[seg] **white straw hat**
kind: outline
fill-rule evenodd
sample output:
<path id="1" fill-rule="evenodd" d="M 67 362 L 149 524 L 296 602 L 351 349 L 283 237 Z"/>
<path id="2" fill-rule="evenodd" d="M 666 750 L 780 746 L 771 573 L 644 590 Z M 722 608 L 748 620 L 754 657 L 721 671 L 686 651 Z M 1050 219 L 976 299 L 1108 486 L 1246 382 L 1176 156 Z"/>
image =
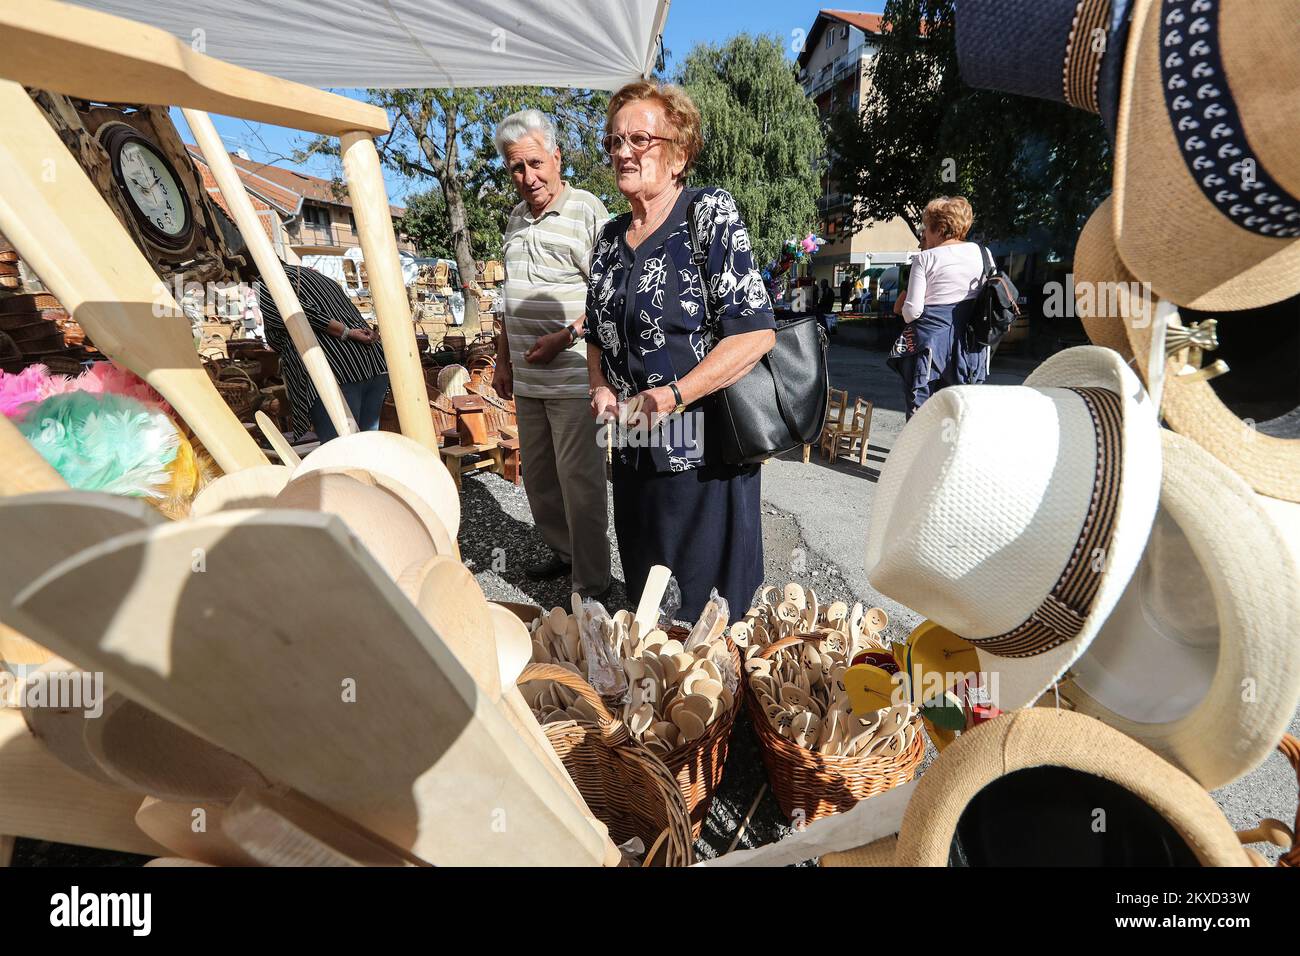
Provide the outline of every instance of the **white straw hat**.
<path id="1" fill-rule="evenodd" d="M 1300 662 L 1296 655 L 1300 623 L 1300 596 L 1295 565 L 1284 539 L 1259 499 L 1242 479 L 1191 440 L 1165 430 L 1163 437 L 1163 476 L 1160 506 L 1146 552 L 1128 587 L 1085 654 L 1071 667 L 1072 683 L 1063 685 L 1062 694 L 1077 710 L 1104 721 L 1171 760 L 1209 790 L 1223 786 L 1261 764 L 1283 736 L 1300 700 Z"/>
<path id="2" fill-rule="evenodd" d="M 1021 386 L 957 386 L 944 389 L 926 402 L 901 433 L 882 471 L 868 534 L 866 572 L 875 588 L 976 645 L 996 705 L 1008 710 L 1033 703 L 1082 654 L 1124 590 L 1143 551 L 1154 518 L 1160 487 L 1160 444 L 1154 411 L 1140 383 L 1115 351 L 1085 345 L 1048 358 Z"/>

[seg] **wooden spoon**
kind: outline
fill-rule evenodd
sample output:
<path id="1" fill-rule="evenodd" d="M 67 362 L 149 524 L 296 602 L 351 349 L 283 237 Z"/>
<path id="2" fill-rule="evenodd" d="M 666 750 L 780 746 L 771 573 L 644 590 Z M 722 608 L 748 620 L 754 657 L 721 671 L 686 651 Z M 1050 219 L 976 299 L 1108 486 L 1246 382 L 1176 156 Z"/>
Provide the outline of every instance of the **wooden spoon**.
<path id="1" fill-rule="evenodd" d="M 255 414 L 255 419 L 261 431 L 276 452 L 282 464 L 292 469 L 300 465 L 301 459 L 272 420 L 263 412 L 259 410 Z"/>
<path id="2" fill-rule="evenodd" d="M 264 464 L 223 475 L 209 483 L 195 497 L 191 505 L 190 518 L 201 518 L 219 511 L 265 507 L 269 506 L 288 483 L 293 471 L 285 465 Z"/>

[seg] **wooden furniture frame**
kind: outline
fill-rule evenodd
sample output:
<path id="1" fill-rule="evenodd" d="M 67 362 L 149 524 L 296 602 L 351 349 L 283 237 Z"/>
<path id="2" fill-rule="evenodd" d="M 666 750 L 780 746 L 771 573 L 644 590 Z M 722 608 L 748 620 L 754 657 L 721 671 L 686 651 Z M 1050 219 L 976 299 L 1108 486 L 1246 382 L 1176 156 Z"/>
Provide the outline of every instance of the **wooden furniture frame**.
<path id="1" fill-rule="evenodd" d="M 858 463 L 865 467 L 868 452 L 870 427 L 874 404 L 859 397 L 849 409 L 847 391 L 831 389 L 827 418 L 819 444 L 820 452 L 826 460 L 833 462 L 843 453 L 852 454 L 857 453 Z"/>
<path id="2" fill-rule="evenodd" d="M 50 128 L 19 84 L 92 100 L 181 106 L 340 137 L 341 153 L 402 432 L 434 451 L 437 443 L 401 273 L 391 216 L 373 137 L 390 131 L 386 112 L 374 106 L 236 66 L 202 54 L 162 30 L 103 13 L 50 0 L 27 0 L 22 14 L 0 31 L 0 121 L 7 144 L 0 144 L 0 180 L 7 185 L 0 199 L 0 228 L 110 357 L 123 360 L 169 399 L 226 471 L 265 463 L 265 457 L 208 386 L 204 394 L 201 366 L 176 368 L 175 356 L 149 355 L 145 333 L 157 302 L 174 307 L 170 297 L 140 284 L 154 273 L 83 173 Z M 204 150 L 215 172 L 226 155 L 224 147 Z M 256 232 L 240 225 L 247 242 Z M 223 189 L 228 200 L 239 190 Z"/>

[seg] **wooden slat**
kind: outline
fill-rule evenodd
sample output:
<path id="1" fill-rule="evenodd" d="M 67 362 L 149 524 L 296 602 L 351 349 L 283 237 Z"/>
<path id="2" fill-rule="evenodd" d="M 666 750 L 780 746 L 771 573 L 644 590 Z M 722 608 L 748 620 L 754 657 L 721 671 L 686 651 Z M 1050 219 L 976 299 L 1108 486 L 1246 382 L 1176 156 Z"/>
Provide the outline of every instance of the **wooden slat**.
<path id="1" fill-rule="evenodd" d="M 0 76 L 25 85 L 101 102 L 184 106 L 331 136 L 359 129 L 376 136 L 390 131 L 387 114 L 376 106 L 236 66 L 203 54 L 158 28 L 90 9 L 49 0 L 22 0 L 7 11 L 0 35 Z"/>

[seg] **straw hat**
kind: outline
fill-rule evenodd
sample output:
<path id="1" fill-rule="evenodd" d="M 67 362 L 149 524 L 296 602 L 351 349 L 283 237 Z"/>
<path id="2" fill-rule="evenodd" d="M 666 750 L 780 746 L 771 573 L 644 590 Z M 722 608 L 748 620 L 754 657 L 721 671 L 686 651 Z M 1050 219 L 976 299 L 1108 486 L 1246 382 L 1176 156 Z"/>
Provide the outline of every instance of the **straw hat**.
<path id="1" fill-rule="evenodd" d="M 1115 351 L 1088 346 L 1061 351 L 1039 366 L 1021 386 L 954 386 L 931 397 L 902 431 L 882 471 L 868 534 L 866 573 L 875 588 L 976 645 L 998 707 L 1009 709 L 1032 703 L 1082 654 L 1123 592 L 1144 548 L 1156 509 L 1160 482 L 1160 446 L 1155 415 L 1139 382 Z"/>
<path id="2" fill-rule="evenodd" d="M 1160 505 L 1147 549 L 1126 591 L 1084 655 L 1071 667 L 1072 682 L 1062 685 L 1062 695 L 1078 711 L 1096 717 L 1161 754 L 1209 789 L 1223 786 L 1261 764 L 1283 736 L 1300 700 L 1300 664 L 1294 653 L 1296 633 L 1300 633 L 1300 597 L 1295 566 L 1282 534 L 1246 483 L 1192 441 L 1165 430 Z"/>
<path id="3" fill-rule="evenodd" d="M 1121 83 L 1114 169 L 1114 232 L 1122 258 L 1133 274 L 1150 283 L 1159 295 L 1187 308 L 1241 310 L 1272 304 L 1300 292 L 1300 139 L 1295 105 L 1300 101 L 1300 20 L 1293 0 L 1255 0 L 1245 3 L 1216 0 L 1135 0 Z"/>
<path id="4" fill-rule="evenodd" d="M 958 59 L 963 80 L 969 85 L 1062 102 L 1100 115 L 1113 137 L 1118 109 L 1119 85 L 1132 0 L 964 0 L 958 6 L 956 21 Z"/>
<path id="5" fill-rule="evenodd" d="M 1136 741 L 1088 716 L 1041 706 L 1005 715 L 963 734 L 939 756 L 921 778 L 904 814 L 899 834 L 855 850 L 822 856 L 822 866 L 949 866 L 957 836 L 970 864 L 1113 865 L 1198 863 L 1203 866 L 1249 866 L 1253 863 L 1220 809 L 1202 786 Z M 1097 809 L 1106 811 L 1105 829 L 1095 829 Z M 981 831 L 992 831 L 994 840 L 980 840 Z"/>
<path id="6" fill-rule="evenodd" d="M 1249 423 L 1240 418 L 1220 400 L 1211 384 L 1193 369 L 1186 368 L 1186 352 L 1171 353 L 1165 366 L 1161 411 L 1169 427 L 1191 438 L 1244 477 L 1259 493 L 1292 501 L 1300 501 L 1300 434 L 1296 433 L 1292 415 L 1269 422 Z M 1075 248 L 1074 271 L 1079 316 L 1091 341 L 1128 357 L 1145 381 L 1148 373 L 1150 345 L 1157 304 L 1122 262 L 1113 237 L 1114 197 L 1102 203 L 1088 221 Z M 1178 340 L 1208 341 L 1205 328 L 1183 329 L 1180 324 L 1176 329 Z"/>

